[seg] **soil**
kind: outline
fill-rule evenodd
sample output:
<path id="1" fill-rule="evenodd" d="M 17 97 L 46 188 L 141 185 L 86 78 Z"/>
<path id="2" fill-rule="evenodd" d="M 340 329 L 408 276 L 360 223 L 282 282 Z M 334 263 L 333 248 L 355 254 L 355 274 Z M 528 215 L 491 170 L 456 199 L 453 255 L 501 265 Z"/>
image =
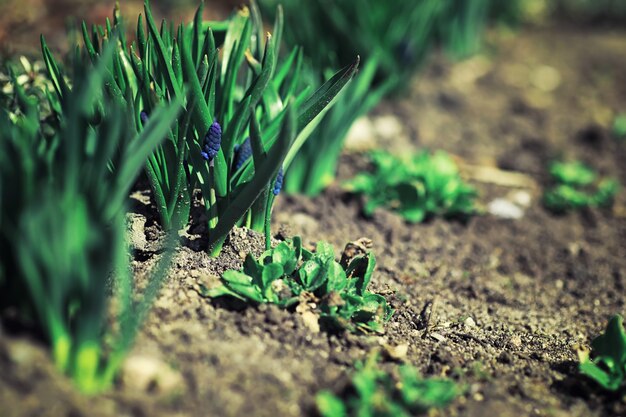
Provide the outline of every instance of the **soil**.
<path id="1" fill-rule="evenodd" d="M 281 195 L 273 212 L 276 238 L 301 235 L 308 246 L 321 239 L 333 243 L 338 257 L 345 243 L 364 237 L 372 239 L 378 264 L 372 284 L 373 291 L 385 295 L 396 311 L 381 335 L 312 333 L 298 314 L 267 305 L 250 307 L 202 298 L 200 286 L 215 286 L 223 270 L 240 267 L 245 253 L 263 251 L 263 237 L 245 229 L 234 229 L 220 257 L 212 260 L 203 250 L 202 227 L 190 228 L 174 262 L 174 269 L 140 336 L 118 383 L 110 392 L 91 398 L 80 397 L 66 379 L 56 373 L 41 342 L 5 328 L 0 339 L 0 416 L 315 416 L 314 395 L 320 389 L 342 390 L 354 363 L 377 349 L 409 344 L 405 361 L 416 366 L 425 376 L 448 376 L 462 383 L 466 391 L 448 408 L 430 411 L 429 416 L 626 416 L 625 398 L 604 393 L 577 372 L 576 345 L 586 345 L 601 332 L 611 315 L 624 312 L 624 289 L 626 285 L 626 223 L 623 194 L 612 209 L 593 209 L 555 217 L 541 206 L 541 191 L 546 182 L 546 162 L 557 157 L 579 158 L 626 185 L 625 146 L 611 136 L 610 125 L 615 113 L 626 110 L 626 32 L 596 29 L 585 31 L 562 28 L 525 30 L 512 36 L 493 32 L 482 54 L 457 64 L 441 56 L 425 68 L 406 96 L 382 104 L 370 118 L 371 138 L 380 146 L 399 153 L 425 148 L 446 150 L 455 155 L 469 181 L 477 187 L 484 207 L 495 198 L 522 194 L 532 199 L 521 220 L 505 219 L 486 212 L 463 223 L 439 219 L 412 226 L 390 211 L 380 210 L 370 219 L 361 214 L 362 201 L 335 185 L 315 199 Z M 158 229 L 147 192 L 135 193 L 135 208 L 129 216 L 129 237 L 135 251 L 134 267 L 139 283 L 158 258 Z M 339 182 L 368 165 L 364 154 L 348 151 L 341 158 Z M 132 362 L 149 363 L 158 380 L 132 371 Z M 394 361 L 387 356 L 382 366 L 389 366 Z"/>

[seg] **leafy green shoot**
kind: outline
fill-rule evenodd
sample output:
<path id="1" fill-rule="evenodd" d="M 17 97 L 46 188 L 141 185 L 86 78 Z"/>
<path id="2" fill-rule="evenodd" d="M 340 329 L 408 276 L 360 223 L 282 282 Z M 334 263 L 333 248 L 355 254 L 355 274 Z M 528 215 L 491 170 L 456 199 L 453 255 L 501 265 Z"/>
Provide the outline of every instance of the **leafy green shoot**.
<path id="1" fill-rule="evenodd" d="M 317 408 L 322 417 L 407 417 L 426 412 L 433 408 L 443 408 L 451 402 L 461 393 L 461 389 L 452 381 L 446 379 L 422 378 L 417 370 L 411 365 L 398 365 L 391 374 L 379 368 L 378 354 L 371 354 L 365 363 L 360 362 L 356 364 L 350 388 L 339 397 L 328 390 L 320 391 L 316 397 Z"/>
<path id="2" fill-rule="evenodd" d="M 617 314 L 609 322 L 604 333 L 593 340 L 592 345 L 591 358 L 588 351 L 584 350 L 579 351 L 580 366 L 579 366 L 581 373 L 592 379 L 605 389 L 611 391 L 617 391 L 624 387 L 624 382 L 626 378 L 626 334 L 623 324 L 623 318 Z"/>
<path id="3" fill-rule="evenodd" d="M 313 312 L 318 315 L 320 325 L 330 330 L 340 330 L 344 329 L 354 332 L 383 332 L 383 323 L 391 317 L 393 310 L 388 306 L 384 297 L 367 290 L 376 263 L 373 253 L 358 255 L 340 264 L 335 261 L 333 247 L 325 242 L 318 242 L 316 251 L 312 252 L 302 247 L 300 238 L 296 237 L 289 242 L 282 242 L 274 248 L 264 252 L 258 260 L 248 253 L 241 271 L 228 270 L 221 277 L 222 286 L 205 291 L 205 295 L 211 297 L 229 296 L 252 304 L 271 303 L 284 308 L 294 307 L 299 304 L 314 304 Z"/>
<path id="4" fill-rule="evenodd" d="M 102 391 L 110 386 L 164 278 L 170 254 L 166 256 L 153 276 L 142 302 L 134 302 L 125 241 L 124 208 L 129 192 L 148 156 L 160 143 L 180 110 L 175 104 L 154 109 L 157 116 L 140 133 L 124 108 L 96 93 L 104 89 L 107 65 L 113 58 L 113 47 L 102 50 L 102 62 L 97 66 L 88 65 L 78 70 L 72 90 L 63 88 L 67 99 L 62 117 L 48 126 L 52 131 L 44 131 L 37 99 L 26 94 L 23 86 L 13 79 L 14 98 L 19 109 L 11 114 L 5 109 L 0 109 L 0 200 L 3 208 L 0 217 L 0 309 L 13 308 L 40 329 L 50 343 L 54 361 L 59 369 L 71 377 L 81 391 L 90 394 Z M 107 319 L 108 289 L 113 278 L 121 296 L 119 314 L 110 329 Z M 95 117 L 99 122 L 92 126 Z"/>
<path id="5" fill-rule="evenodd" d="M 577 210 L 589 207 L 601 207 L 611 205 L 619 189 L 619 182 L 612 178 L 599 178 L 595 170 L 580 162 L 552 162 L 549 169 L 554 185 L 545 191 L 543 201 L 546 208 L 555 213 L 563 213 L 572 210 Z"/>
<path id="6" fill-rule="evenodd" d="M 405 158 L 398 158 L 384 151 L 375 151 L 370 154 L 373 165 L 373 172 L 360 173 L 344 185 L 349 192 L 365 195 L 364 213 L 370 217 L 378 207 L 387 207 L 397 212 L 410 223 L 420 223 L 430 216 L 439 215 L 447 217 L 464 217 L 477 213 L 474 202 L 476 195 L 475 189 L 464 182 L 460 177 L 458 168 L 449 155 L 441 151 L 433 153 L 424 152 Z"/>
<path id="7" fill-rule="evenodd" d="M 622 140 L 626 140 L 626 114 L 619 114 L 614 120 L 612 128 L 613 134 L 616 138 Z"/>

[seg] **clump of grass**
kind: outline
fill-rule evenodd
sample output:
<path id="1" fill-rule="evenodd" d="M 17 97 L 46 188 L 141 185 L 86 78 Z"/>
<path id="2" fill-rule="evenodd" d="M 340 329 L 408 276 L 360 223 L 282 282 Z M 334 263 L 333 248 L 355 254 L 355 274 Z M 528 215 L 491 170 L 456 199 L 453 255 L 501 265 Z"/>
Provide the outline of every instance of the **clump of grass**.
<path id="1" fill-rule="evenodd" d="M 333 247 L 325 242 L 318 242 L 316 251 L 312 252 L 302 247 L 301 238 L 295 237 L 291 242 L 283 242 L 274 248 L 264 252 L 258 260 L 248 253 L 241 271 L 228 270 L 221 276 L 222 286 L 205 291 L 205 295 L 211 297 L 230 296 L 252 304 L 270 303 L 286 308 L 313 303 L 313 310 L 319 317 L 320 324 L 326 329 L 344 329 L 355 332 L 383 332 L 383 323 L 391 317 L 393 311 L 382 296 L 367 290 L 376 264 L 374 255 L 370 253 L 358 255 L 341 263 L 335 261 Z"/>
<path id="2" fill-rule="evenodd" d="M 423 152 L 407 158 L 398 158 L 384 151 L 371 152 L 371 159 L 374 166 L 373 172 L 360 173 L 345 184 L 345 188 L 351 192 L 365 195 L 366 200 L 363 210 L 366 215 L 371 216 L 378 207 L 387 207 L 397 212 L 410 223 L 418 223 L 433 215 L 441 215 L 447 217 L 464 217 L 477 213 L 474 202 L 476 195 L 475 189 L 464 182 L 461 178 L 457 167 L 453 160 L 444 152 L 429 153 Z"/>
<path id="3" fill-rule="evenodd" d="M 592 379 L 605 389 L 611 391 L 617 391 L 623 388 L 626 377 L 626 334 L 623 324 L 623 318 L 617 314 L 609 322 L 604 333 L 593 340 L 591 346 L 592 347 L 591 356 L 588 351 L 584 350 L 579 351 L 580 366 L 579 366 L 581 373 Z"/>
<path id="4" fill-rule="evenodd" d="M 116 54 L 107 69 L 106 95 L 133 114 L 138 129 L 154 116 L 151 111 L 161 103 L 180 101 L 184 110 L 166 135 L 167 139 L 147 160 L 145 171 L 151 185 L 163 227 L 167 229 L 179 229 L 187 224 L 192 190 L 200 188 L 208 219 L 209 250 L 217 255 L 229 231 L 236 224 L 248 226 L 260 232 L 266 229 L 274 196 L 271 190 L 280 170 L 287 169 L 319 120 L 330 107 L 335 97 L 357 71 L 358 59 L 314 90 L 304 85 L 301 79 L 302 56 L 298 47 L 282 57 L 280 51 L 283 17 L 281 8 L 277 10 L 272 34 L 265 34 L 259 10 L 254 2 L 222 22 L 203 22 L 203 4 L 198 8 L 193 23 L 176 26 L 164 20 L 159 28 L 154 21 L 148 1 L 145 1 L 145 20 L 140 16 L 137 23 L 136 42 L 130 45 L 126 42 L 124 21 L 116 8 L 112 23 L 88 29 L 84 23 L 82 27 L 84 48 L 77 50 L 75 64 L 99 61 L 101 50 L 108 44 L 114 44 Z M 51 79 L 55 81 L 57 100 L 65 103 L 63 74 L 44 42 L 44 55 Z M 248 140 L 251 146 L 251 157 L 236 164 L 236 149 Z M 171 223 L 174 218 L 181 220 L 181 224 Z"/>
<path id="5" fill-rule="evenodd" d="M 600 178 L 595 170 L 578 161 L 572 162 L 553 162 L 548 169 L 555 185 L 545 191 L 543 201 L 546 208 L 555 213 L 564 213 L 568 211 L 582 209 L 588 207 L 601 207 L 611 205 L 619 189 L 619 182 L 612 178 Z"/>
<path id="6" fill-rule="evenodd" d="M 0 307 L 17 309 L 25 319 L 30 319 L 46 336 L 51 346 L 53 359 L 59 369 L 73 378 L 80 390 L 86 393 L 99 392 L 110 385 L 132 343 L 140 325 L 164 278 L 169 255 L 165 256 L 153 276 L 141 302 L 133 301 L 132 281 L 128 267 L 123 210 L 130 190 L 148 156 L 162 140 L 180 110 L 178 105 L 155 108 L 155 118 L 140 132 L 125 109 L 99 95 L 106 83 L 106 65 L 113 60 L 114 49 L 109 47 L 102 51 L 102 61 L 99 65 L 85 67 L 76 75 L 73 88 L 64 87 L 64 114 L 44 132 L 37 99 L 27 95 L 21 83 L 13 79 L 14 96 L 18 109 L 11 114 L 5 109 L 0 109 L 0 199 L 3 208 L 0 215 Z M 120 300 L 114 327 L 108 327 L 106 317 L 108 298 L 107 289 L 113 281 Z M 99 117 L 96 126 L 90 123 L 97 111 Z"/>
<path id="7" fill-rule="evenodd" d="M 401 365 L 395 368 L 393 373 L 386 372 L 379 367 L 378 355 L 374 354 L 369 357 L 365 363 L 360 362 L 355 365 L 356 370 L 352 376 L 352 383 L 348 390 L 339 397 L 328 390 L 317 393 L 316 400 L 318 410 L 322 417 L 406 417 L 426 412 L 430 409 L 444 407 L 460 394 L 460 388 L 453 382 L 446 379 L 422 378 L 414 367 L 410 365 Z"/>
<path id="8" fill-rule="evenodd" d="M 407 90 L 413 76 L 433 48 L 443 45 L 456 55 L 465 55 L 475 50 L 486 19 L 488 0 L 461 2 L 450 0 L 422 0 L 410 2 L 383 2 L 375 0 L 352 1 L 348 0 L 329 1 L 325 0 L 297 1 L 297 0 L 280 1 L 284 5 L 288 23 L 285 29 L 285 39 L 289 45 L 302 45 L 306 58 L 305 72 L 314 83 L 319 83 L 328 77 L 329 68 L 345 65 L 358 53 L 363 59 L 363 69 L 340 97 L 338 103 L 320 123 L 313 136 L 294 160 L 287 174 L 286 191 L 292 194 L 298 193 L 315 196 L 334 181 L 338 158 L 346 136 L 354 121 L 374 108 L 385 96 Z M 262 0 L 261 5 L 271 13 L 278 0 Z"/>

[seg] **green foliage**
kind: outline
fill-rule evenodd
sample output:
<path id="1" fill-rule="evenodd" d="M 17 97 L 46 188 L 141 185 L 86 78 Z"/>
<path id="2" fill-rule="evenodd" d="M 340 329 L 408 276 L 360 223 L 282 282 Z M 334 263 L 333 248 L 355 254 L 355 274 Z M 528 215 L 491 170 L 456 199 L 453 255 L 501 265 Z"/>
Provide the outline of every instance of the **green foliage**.
<path id="1" fill-rule="evenodd" d="M 50 125 L 51 132 L 42 130 L 37 99 L 27 95 L 18 80 L 13 80 L 14 98 L 19 108 L 11 114 L 5 109 L 0 109 L 0 271 L 0 308 L 14 308 L 41 329 L 51 345 L 54 360 L 59 369 L 71 376 L 82 391 L 92 394 L 109 386 L 165 276 L 166 257 L 153 277 L 141 303 L 134 302 L 124 239 L 125 229 L 123 210 L 130 189 L 149 155 L 162 140 L 178 113 L 177 105 L 154 109 L 156 117 L 139 133 L 134 122 L 123 108 L 98 95 L 106 81 L 106 63 L 113 59 L 113 47 L 102 51 L 102 64 L 85 69 L 76 76 L 73 91 L 66 90 L 67 99 L 62 117 Z M 121 298 L 114 332 L 107 330 L 107 291 L 112 273 Z M 90 124 L 98 111 L 98 124 Z M 103 341 L 115 340 L 110 346 Z"/>
<path id="2" fill-rule="evenodd" d="M 332 245 L 320 241 L 315 252 L 309 251 L 302 247 L 300 238 L 296 237 L 290 242 L 283 242 L 274 248 L 264 252 L 258 260 L 248 253 L 241 271 L 230 270 L 225 272 L 221 279 L 223 286 L 207 291 L 206 295 L 211 297 L 230 296 L 252 303 L 272 303 L 284 308 L 292 307 L 300 302 L 315 300 L 315 312 L 319 315 L 321 324 L 328 328 L 346 329 L 352 331 L 366 331 L 383 332 L 383 322 L 391 317 L 393 310 L 388 306 L 384 297 L 367 291 L 375 265 L 374 255 L 370 253 L 356 256 L 344 265 L 335 261 Z"/>
<path id="3" fill-rule="evenodd" d="M 592 352 L 593 359 L 590 359 L 589 352 L 585 351 L 579 352 L 580 362 L 579 366 L 582 373 L 595 381 L 604 388 L 611 391 L 617 391 L 623 387 L 626 376 L 626 334 L 623 324 L 623 318 L 617 314 L 610 320 L 604 333 L 592 341 Z"/>
<path id="4" fill-rule="evenodd" d="M 626 114 L 619 114 L 614 120 L 612 130 L 615 137 L 622 140 L 626 139 Z"/>
<path id="5" fill-rule="evenodd" d="M 272 35 L 265 36 L 259 12 L 254 1 L 249 9 L 244 7 L 224 22 L 202 22 L 203 4 L 198 9 L 193 23 L 176 27 L 165 21 L 157 28 L 147 0 L 145 6 L 145 21 L 140 17 L 137 24 L 136 43 L 128 46 L 124 37 L 125 31 L 122 17 L 115 11 L 112 26 L 87 28 L 83 23 L 84 48 L 76 53 L 75 67 L 86 61 L 97 62 L 105 45 L 113 42 L 117 52 L 107 70 L 106 93 L 133 115 L 137 126 L 141 128 L 143 118 L 153 119 L 152 110 L 161 102 L 182 101 L 184 113 L 171 127 L 166 140 L 148 160 L 145 171 L 150 181 L 163 226 L 167 229 L 182 227 L 187 221 L 192 190 L 200 187 L 208 217 L 210 249 L 217 255 L 230 229 L 238 223 L 262 232 L 274 197 L 270 191 L 281 167 L 287 168 L 333 100 L 355 73 L 358 62 L 346 67 L 313 92 L 310 88 L 303 88 L 300 78 L 302 62 L 300 50 L 296 48 L 282 60 L 278 59 L 284 18 L 278 9 Z M 44 56 L 59 99 L 64 102 L 63 75 L 44 42 Z M 203 156 L 209 131 L 216 121 L 220 128 L 220 139 L 215 142 L 215 158 Z M 249 137 L 253 155 L 240 166 L 236 164 L 236 151 Z M 184 222 L 179 226 L 172 223 L 174 217 Z"/>
<path id="6" fill-rule="evenodd" d="M 610 205 L 619 189 L 619 184 L 617 180 L 610 178 L 599 178 L 594 170 L 582 163 L 577 162 L 554 162 L 549 166 L 550 173 L 555 185 L 545 191 L 543 200 L 545 207 L 556 213 L 562 213 L 587 207 L 600 207 Z"/>
<path id="7" fill-rule="evenodd" d="M 409 365 L 401 365 L 396 368 L 393 375 L 384 371 L 379 368 L 377 355 L 371 355 L 365 364 L 361 363 L 356 363 L 356 371 L 352 377 L 351 389 L 341 398 L 328 391 L 322 391 L 317 394 L 316 401 L 321 417 L 408 417 L 419 413 L 423 413 L 432 408 L 442 408 L 451 402 L 460 392 L 458 386 L 450 380 L 429 378 L 423 380 L 415 368 Z"/>
<path id="8" fill-rule="evenodd" d="M 363 213 L 371 216 L 377 207 L 387 207 L 396 211 L 411 223 L 421 222 L 429 216 L 438 215 L 449 217 L 470 215 L 476 212 L 474 201 L 476 194 L 474 188 L 464 183 L 459 174 L 458 168 L 450 156 L 443 152 L 430 153 L 424 152 L 402 159 L 383 151 L 375 151 L 370 154 L 375 170 L 370 173 L 361 173 L 345 184 L 346 189 L 354 193 L 365 194 L 366 200 Z"/>
<path id="9" fill-rule="evenodd" d="M 328 69 L 349 63 L 357 54 L 363 58 L 364 67 L 340 97 L 338 103 L 321 122 L 290 168 L 286 183 L 287 192 L 315 196 L 334 180 L 338 159 L 345 138 L 354 121 L 374 108 L 382 98 L 393 92 L 405 91 L 417 69 L 422 65 L 430 50 L 442 42 L 456 55 L 464 55 L 476 49 L 486 13 L 488 0 L 481 0 L 461 2 L 454 0 L 422 0 L 407 2 L 387 2 L 375 0 L 312 0 L 308 1 L 288 0 L 280 2 L 286 9 L 285 39 L 289 45 L 302 45 L 307 59 L 305 72 L 314 83 L 319 83 L 327 77 Z M 271 13 L 279 0 L 262 0 L 261 5 Z"/>

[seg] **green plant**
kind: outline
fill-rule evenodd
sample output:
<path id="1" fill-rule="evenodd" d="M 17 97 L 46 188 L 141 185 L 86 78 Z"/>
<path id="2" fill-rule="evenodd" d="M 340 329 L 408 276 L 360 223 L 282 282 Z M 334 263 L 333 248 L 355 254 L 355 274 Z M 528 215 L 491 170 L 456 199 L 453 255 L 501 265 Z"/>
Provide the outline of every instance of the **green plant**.
<path id="1" fill-rule="evenodd" d="M 442 9 L 438 16 L 436 27 L 437 33 L 437 37 L 447 50 L 455 56 L 464 57 L 469 55 L 477 51 L 480 45 L 481 37 L 488 15 L 490 4 L 494 1 L 498 2 L 498 0 L 479 0 L 467 1 L 450 0 L 442 2 Z"/>
<path id="2" fill-rule="evenodd" d="M 554 182 L 553 186 L 545 191 L 543 199 L 545 207 L 556 213 L 563 213 L 570 210 L 575 210 L 587 207 L 600 207 L 610 205 L 619 189 L 619 184 L 617 180 L 610 178 L 599 178 L 594 170 L 582 163 L 577 162 L 554 162 L 550 164 L 549 171 Z"/>
<path id="3" fill-rule="evenodd" d="M 313 84 L 320 84 L 328 75 L 329 69 L 350 61 L 355 54 L 360 54 L 365 59 L 365 66 L 340 96 L 337 104 L 320 123 L 293 162 L 287 174 L 285 187 L 288 194 L 301 193 L 313 196 L 318 194 L 334 180 L 337 162 L 345 138 L 353 122 L 376 106 L 385 95 L 406 85 L 415 68 L 421 64 L 431 44 L 433 24 L 438 7 L 437 1 L 428 0 L 415 3 L 391 4 L 368 0 L 364 2 L 314 0 L 305 2 L 290 1 L 282 2 L 286 8 L 287 24 L 285 34 L 288 45 L 302 45 L 307 58 L 305 73 Z M 268 0 L 260 2 L 270 13 L 274 8 L 276 1 Z"/>
<path id="4" fill-rule="evenodd" d="M 402 159 L 383 151 L 373 151 L 370 156 L 375 169 L 370 173 L 361 173 L 346 183 L 345 188 L 351 192 L 365 194 L 366 198 L 364 213 L 369 216 L 379 207 L 388 207 L 396 211 L 411 223 L 417 223 L 432 215 L 455 216 L 467 216 L 475 213 L 474 199 L 477 191 L 462 180 L 456 165 L 449 155 L 443 152 L 430 153 L 424 152 Z"/>
<path id="5" fill-rule="evenodd" d="M 592 341 L 592 355 L 593 359 L 591 359 L 588 351 L 584 350 L 579 351 L 579 355 L 580 363 L 579 368 L 582 373 L 595 381 L 604 388 L 611 391 L 617 391 L 623 387 L 626 376 L 626 332 L 624 331 L 623 320 L 622 316 L 616 315 L 609 322 L 606 328 L 605 333 L 599 336 Z"/>
<path id="6" fill-rule="evenodd" d="M 0 109 L 0 298 L 0 308 L 16 308 L 26 320 L 30 320 L 43 332 L 51 345 L 54 362 L 61 371 L 71 376 L 82 391 L 88 394 L 101 391 L 110 385 L 136 333 L 164 278 L 169 255 L 160 263 L 140 302 L 132 301 L 132 280 L 128 268 L 123 210 L 129 192 L 148 156 L 162 140 L 178 113 L 177 104 L 155 109 L 155 118 L 139 133 L 132 119 L 122 107 L 98 96 L 105 83 L 106 63 L 112 60 L 114 51 L 109 47 L 102 52 L 102 64 L 85 68 L 76 76 L 73 91 L 68 91 L 62 118 L 52 125 L 52 132 L 43 132 L 37 99 L 28 95 L 14 77 L 13 85 L 18 111 L 10 115 L 6 109 Z M 115 330 L 107 327 L 107 290 L 113 278 L 120 300 Z M 100 112 L 98 124 L 90 125 L 95 112 Z M 104 343 L 112 338 L 113 344 Z"/>
<path id="7" fill-rule="evenodd" d="M 621 139 L 626 139 L 626 114 L 619 114 L 614 120 L 612 128 L 613 133 L 616 138 Z"/>
<path id="8" fill-rule="evenodd" d="M 366 331 L 383 332 L 382 324 L 391 317 L 393 310 L 388 306 L 384 297 L 367 291 L 375 265 L 374 254 L 359 255 L 341 264 L 335 261 L 332 245 L 320 241 L 315 252 L 308 251 L 302 247 L 300 238 L 296 237 L 291 242 L 283 242 L 274 248 L 264 252 L 258 260 L 248 253 L 241 271 L 228 270 L 221 276 L 222 286 L 206 291 L 206 296 L 213 297 L 229 296 L 253 303 L 272 303 L 286 309 L 300 303 L 315 302 L 315 312 L 319 315 L 321 324 L 328 328 L 346 329 L 352 331 Z"/>
<path id="9" fill-rule="evenodd" d="M 282 60 L 278 59 L 283 25 L 282 11 L 278 10 L 272 35 L 264 36 L 260 14 L 254 2 L 224 22 L 202 22 L 203 4 L 198 7 L 193 24 L 174 26 L 165 21 L 157 28 L 147 0 L 145 6 L 145 25 L 140 15 L 136 30 L 137 43 L 127 46 L 123 20 L 116 9 L 112 26 L 108 21 L 105 28 L 95 26 L 89 31 L 83 23 L 83 39 L 85 46 L 76 61 L 99 61 L 99 51 L 113 39 L 117 52 L 107 72 L 106 92 L 134 115 L 138 127 L 153 117 L 152 109 L 161 102 L 180 100 L 184 108 L 182 117 L 173 125 L 163 145 L 149 158 L 146 168 L 162 223 L 166 229 L 180 227 L 171 223 L 173 216 L 187 222 L 192 189 L 200 188 L 208 216 L 210 250 L 217 255 L 231 227 L 238 223 L 260 231 L 268 228 L 269 214 L 274 197 L 271 190 L 281 168 L 286 170 L 320 119 L 333 103 L 335 97 L 356 72 L 358 62 L 346 67 L 314 91 L 302 85 L 300 77 L 302 61 L 300 51 L 296 48 Z M 64 93 L 63 76 L 44 42 L 44 55 L 52 79 L 57 81 L 57 94 L 63 102 Z M 236 148 L 250 138 L 253 156 L 235 168 Z"/>
<path id="10" fill-rule="evenodd" d="M 322 417 L 408 417 L 419 413 L 423 413 L 432 408 L 440 408 L 446 406 L 460 393 L 460 389 L 454 382 L 444 379 L 425 378 L 420 377 L 419 373 L 412 365 L 402 365 L 395 368 L 393 375 L 380 369 L 378 362 L 378 355 L 374 354 L 369 357 L 364 365 L 360 362 L 356 364 L 350 389 L 340 397 L 329 391 L 322 391 L 317 394 L 316 401 L 318 410 Z"/>

